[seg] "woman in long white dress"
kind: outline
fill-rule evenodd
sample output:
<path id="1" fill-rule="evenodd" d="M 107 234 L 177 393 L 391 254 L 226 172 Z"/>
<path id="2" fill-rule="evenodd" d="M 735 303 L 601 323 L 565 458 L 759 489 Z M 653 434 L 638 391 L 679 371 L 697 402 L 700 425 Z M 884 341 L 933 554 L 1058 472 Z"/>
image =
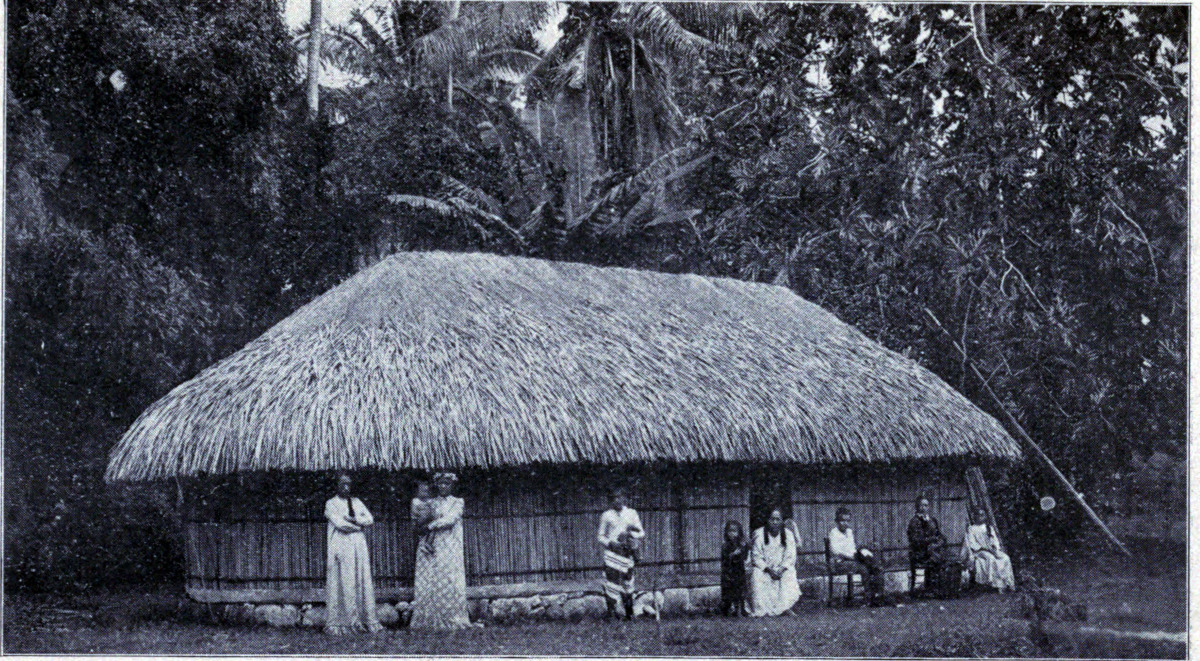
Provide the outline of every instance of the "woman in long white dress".
<path id="1" fill-rule="evenodd" d="M 1014 588 L 1015 584 L 1011 560 L 1002 550 L 994 528 L 988 524 L 986 514 L 982 509 L 975 508 L 972 512 L 973 523 L 969 524 L 964 539 L 961 552 L 963 561 L 972 573 L 977 584 L 994 588 L 1002 592 Z"/>
<path id="2" fill-rule="evenodd" d="M 368 549 L 363 529 L 374 524 L 373 517 L 361 500 L 352 496 L 352 481 L 348 475 L 340 475 L 338 479 L 338 494 L 326 502 L 325 513 L 327 520 L 326 614 L 326 633 L 334 635 L 362 632 L 376 632 L 382 629 L 375 610 L 376 604 Z"/>
<path id="3" fill-rule="evenodd" d="M 450 494 L 457 477 L 451 473 L 440 473 L 433 478 L 437 496 L 425 502 L 432 509 L 433 519 L 424 526 L 424 532 L 432 548 L 432 553 L 417 553 L 415 567 L 413 611 L 410 627 L 448 630 L 471 626 L 467 607 L 462 516 L 465 501 Z"/>
<path id="4" fill-rule="evenodd" d="M 784 526 L 782 513 L 778 508 L 771 512 L 767 526 L 755 530 L 751 555 L 751 615 L 758 617 L 781 615 L 790 611 L 801 595 L 796 570 L 798 538 L 792 531 Z"/>

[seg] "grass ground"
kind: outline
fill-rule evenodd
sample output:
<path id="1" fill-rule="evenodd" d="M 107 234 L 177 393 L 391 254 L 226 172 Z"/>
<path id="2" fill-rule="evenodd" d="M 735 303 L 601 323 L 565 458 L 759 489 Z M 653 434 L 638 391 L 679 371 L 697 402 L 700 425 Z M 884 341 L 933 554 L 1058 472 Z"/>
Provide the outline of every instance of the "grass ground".
<path id="1" fill-rule="evenodd" d="M 983 594 L 952 601 L 918 601 L 891 608 L 832 609 L 807 603 L 796 616 L 761 620 L 701 616 L 655 621 L 558 623 L 533 622 L 443 634 L 393 629 L 371 637 L 335 639 L 316 631 L 212 624 L 205 608 L 167 590 L 148 592 L 127 591 L 47 596 L 8 595 L 5 600 L 4 653 L 245 654 L 433 654 L 619 656 L 905 656 L 988 656 L 1021 657 L 1068 653 L 1082 656 L 1141 657 L 1184 657 L 1183 645 L 1114 638 L 1092 639 L 1051 650 L 1037 647 L 1029 634 L 1029 622 L 1018 617 L 1020 595 Z M 1023 568 L 1089 607 L 1089 626 L 1111 630 L 1181 632 L 1186 630 L 1186 551 L 1181 547 L 1138 547 L 1139 562 L 1108 556 L 1031 561 Z"/>

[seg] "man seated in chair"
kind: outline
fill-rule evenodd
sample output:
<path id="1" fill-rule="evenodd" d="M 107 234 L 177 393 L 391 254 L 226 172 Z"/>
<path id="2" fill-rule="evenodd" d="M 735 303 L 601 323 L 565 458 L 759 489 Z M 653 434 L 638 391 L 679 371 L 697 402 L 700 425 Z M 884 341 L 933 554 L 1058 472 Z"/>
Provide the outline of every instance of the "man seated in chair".
<path id="1" fill-rule="evenodd" d="M 932 591 L 947 559 L 945 553 L 946 540 L 940 529 L 939 521 L 929 514 L 930 504 L 929 498 L 922 494 L 915 501 L 916 513 L 909 523 L 907 529 L 910 551 L 910 565 L 915 568 L 924 568 L 926 577 L 925 586 L 927 591 Z"/>
<path id="2" fill-rule="evenodd" d="M 870 549 L 857 547 L 853 530 L 850 526 L 851 514 L 847 507 L 841 506 L 835 514 L 836 526 L 830 530 L 828 536 L 830 553 L 834 560 L 834 568 L 840 573 L 862 573 L 865 577 L 864 585 L 867 595 L 868 603 L 872 605 L 883 605 L 883 581 L 882 570 L 878 561 Z"/>

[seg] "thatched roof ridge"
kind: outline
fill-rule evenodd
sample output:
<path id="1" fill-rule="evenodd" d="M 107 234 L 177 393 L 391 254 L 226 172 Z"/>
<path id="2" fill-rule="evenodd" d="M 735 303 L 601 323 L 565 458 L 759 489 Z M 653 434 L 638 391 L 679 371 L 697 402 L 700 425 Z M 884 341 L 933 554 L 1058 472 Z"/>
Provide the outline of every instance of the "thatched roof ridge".
<path id="1" fill-rule="evenodd" d="M 917 363 L 886 349 L 786 288 L 722 278 L 669 274 L 481 254 L 399 253 L 360 273 L 305 306 L 246 346 L 173 390 L 141 414 L 112 452 L 107 479 L 128 480 L 273 469 L 493 467 L 537 463 L 610 463 L 666 459 L 681 461 L 778 461 L 815 463 L 972 456 L 1017 457 L 1018 445 L 996 421 Z"/>

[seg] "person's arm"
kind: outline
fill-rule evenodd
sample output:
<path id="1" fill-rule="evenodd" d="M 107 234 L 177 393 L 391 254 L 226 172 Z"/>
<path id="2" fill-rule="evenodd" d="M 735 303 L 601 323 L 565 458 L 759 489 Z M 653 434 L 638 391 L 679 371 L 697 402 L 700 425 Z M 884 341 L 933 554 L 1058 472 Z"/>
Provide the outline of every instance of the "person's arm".
<path id="1" fill-rule="evenodd" d="M 636 510 L 631 508 L 629 510 L 632 514 L 632 525 L 626 529 L 633 538 L 642 538 L 646 535 L 639 516 Z"/>
<path id="2" fill-rule="evenodd" d="M 794 520 L 790 518 L 784 521 L 784 526 L 785 530 L 790 530 L 798 545 L 800 542 L 800 534 L 797 526 Z"/>
<path id="3" fill-rule="evenodd" d="M 760 534 L 761 528 L 753 533 L 753 544 L 751 552 L 751 563 L 754 568 L 764 571 L 768 570 L 764 554 L 764 542 L 765 534 Z"/>
<path id="4" fill-rule="evenodd" d="M 345 533 L 359 532 L 362 528 L 348 519 L 344 513 L 340 511 L 335 499 L 331 499 L 326 502 L 325 515 L 328 521 L 339 531 Z"/>
<path id="5" fill-rule="evenodd" d="M 939 544 L 946 544 L 947 542 L 945 535 L 942 532 L 940 528 L 940 523 L 935 517 L 930 517 L 934 527 L 933 541 Z"/>
<path id="6" fill-rule="evenodd" d="M 461 519 L 464 508 L 464 501 L 459 498 L 449 498 L 450 504 L 446 512 L 443 516 L 436 518 L 427 525 L 428 531 L 437 530 L 451 527 Z"/>
<path id="7" fill-rule="evenodd" d="M 997 556 L 1003 553 L 996 529 L 988 525 L 988 537 L 989 547 Z"/>
<path id="8" fill-rule="evenodd" d="M 611 523 L 608 510 L 602 514 L 597 535 L 597 539 L 600 544 L 607 549 L 612 542 L 613 541 L 610 534 L 611 530 Z"/>
<path id="9" fill-rule="evenodd" d="M 783 532 L 783 536 L 792 538 L 789 541 L 785 550 L 784 557 L 782 562 L 781 571 L 786 571 L 787 568 L 795 569 L 798 556 L 798 536 L 793 533 L 792 530 L 785 528 Z"/>
<path id="10" fill-rule="evenodd" d="M 979 552 L 994 556 L 998 556 L 1000 550 L 999 543 L 994 530 L 988 525 L 979 537 Z"/>
<path id="11" fill-rule="evenodd" d="M 926 526 L 924 521 L 915 516 L 910 523 L 909 532 L 910 546 L 915 546 L 923 549 L 943 540 L 937 520 L 931 517 L 929 521 L 929 526 Z"/>
<path id="12" fill-rule="evenodd" d="M 925 544 L 919 518 L 914 516 L 910 521 L 907 527 L 907 535 L 909 542 L 911 548 L 917 548 L 921 547 Z"/>
<path id="13" fill-rule="evenodd" d="M 355 508 L 356 518 L 355 523 L 363 528 L 374 524 L 374 519 L 368 508 L 358 499 Z"/>

